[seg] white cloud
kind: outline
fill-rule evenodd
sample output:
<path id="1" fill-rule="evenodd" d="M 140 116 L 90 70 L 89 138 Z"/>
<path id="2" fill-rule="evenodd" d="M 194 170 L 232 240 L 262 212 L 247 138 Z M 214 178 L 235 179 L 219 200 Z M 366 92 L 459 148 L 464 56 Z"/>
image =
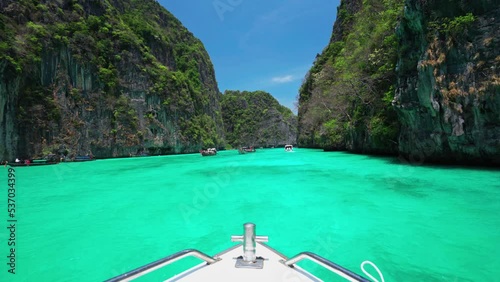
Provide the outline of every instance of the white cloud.
<path id="1" fill-rule="evenodd" d="M 277 83 L 286 83 L 294 81 L 297 78 L 292 75 L 284 75 L 286 76 L 273 77 L 271 80 L 272 82 Z"/>

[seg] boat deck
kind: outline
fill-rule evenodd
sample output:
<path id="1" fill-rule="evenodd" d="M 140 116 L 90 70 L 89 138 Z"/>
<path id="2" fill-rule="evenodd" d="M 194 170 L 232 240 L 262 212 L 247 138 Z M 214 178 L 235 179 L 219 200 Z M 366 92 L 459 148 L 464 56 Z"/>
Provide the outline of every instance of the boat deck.
<path id="1" fill-rule="evenodd" d="M 115 282 L 130 281 L 187 256 L 193 256 L 205 261 L 164 281 L 188 281 L 192 282 L 203 281 L 227 281 L 252 282 L 257 281 L 261 282 L 268 281 L 323 281 L 314 275 L 295 264 L 304 259 L 309 259 L 338 275 L 350 281 L 363 282 L 370 282 L 370 281 L 322 257 L 310 252 L 303 252 L 289 259 L 274 249 L 263 243 L 268 241 L 268 236 L 255 236 L 255 223 L 244 223 L 244 236 L 231 236 L 232 242 L 243 242 L 212 257 L 197 250 L 187 249 L 176 253 L 108 280 L 106 282 Z"/>
<path id="2" fill-rule="evenodd" d="M 215 256 L 221 260 L 209 265 L 203 263 L 198 265 L 167 280 L 168 282 L 175 281 L 190 281 L 194 282 L 201 281 L 205 282 L 210 281 L 237 281 L 241 282 L 270 281 L 323 281 L 297 266 L 292 268 L 285 265 L 281 262 L 287 258 L 267 245 L 257 242 L 256 251 L 256 256 L 264 258 L 262 269 L 239 268 L 235 268 L 236 258 L 243 254 L 243 245 L 238 245 Z M 223 274 L 223 278 L 221 280 L 221 274 Z"/>

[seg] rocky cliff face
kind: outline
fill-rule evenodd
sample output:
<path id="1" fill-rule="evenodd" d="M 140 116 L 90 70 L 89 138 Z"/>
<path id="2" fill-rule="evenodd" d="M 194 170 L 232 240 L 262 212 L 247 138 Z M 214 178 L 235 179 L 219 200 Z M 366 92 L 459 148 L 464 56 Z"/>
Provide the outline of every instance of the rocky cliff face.
<path id="1" fill-rule="evenodd" d="M 248 146 L 269 147 L 283 146 L 286 144 L 291 144 L 295 145 L 297 134 L 297 117 L 293 114 L 291 110 L 279 104 L 277 100 L 268 93 L 261 91 L 247 92 L 249 91 L 225 91 L 221 101 L 227 143 L 234 147 Z"/>
<path id="2" fill-rule="evenodd" d="M 212 64 L 202 44 L 168 12 L 155 1 L 117 0 L 92 1 L 78 0 L 43 1 L 0 1 L 0 158 L 11 160 L 16 157 L 32 157 L 52 152 L 64 153 L 70 156 L 91 153 L 98 157 L 126 156 L 146 151 L 154 154 L 193 152 L 204 146 L 223 146 L 223 129 L 219 101 L 220 97 Z M 204 139 L 191 133 L 200 131 L 205 135 Z"/>
<path id="3" fill-rule="evenodd" d="M 460 1 L 425 1 L 409 0 L 406 4 L 404 16 L 397 31 L 402 47 L 398 67 L 398 81 L 395 98 L 393 102 L 402 125 L 399 141 L 399 150 L 406 157 L 417 162 L 423 161 L 488 164 L 500 164 L 500 8 L 498 1 L 488 0 L 470 2 Z"/>
<path id="4" fill-rule="evenodd" d="M 300 89 L 298 114 L 299 124 L 298 123 L 300 135 L 309 135 L 310 127 L 304 124 L 303 119 L 305 119 L 309 110 L 307 106 L 313 93 L 317 79 L 315 75 L 323 70 L 331 56 L 337 54 L 330 54 L 328 49 L 334 49 L 333 46 L 337 43 L 343 42 L 351 30 L 353 23 L 353 17 L 361 8 L 362 4 L 361 0 L 354 0 L 350 1 L 341 1 L 341 3 L 337 10 L 337 18 L 333 26 L 333 31 L 328 46 L 323 50 L 321 54 L 317 54 L 313 68 L 308 73 Z M 314 138 L 310 138 L 310 136 L 304 136 L 300 142 L 303 145 L 310 146 L 314 146 Z"/>
<path id="5" fill-rule="evenodd" d="M 500 29 L 500 8 L 498 0 L 463 1 L 439 0 L 372 0 L 368 1 L 344 0 L 340 5 L 331 41 L 319 56 L 301 88 L 299 100 L 299 145 L 371 153 L 386 153 L 399 154 L 412 163 L 432 162 L 488 164 L 500 164 Z"/>
<path id="6" fill-rule="evenodd" d="M 338 10 L 330 43 L 317 57 L 300 90 L 299 101 L 299 123 L 298 142 L 301 147 L 319 147 L 328 150 L 346 150 L 363 153 L 394 154 L 397 149 L 397 132 L 399 127 L 395 112 L 390 105 L 395 77 L 394 67 L 397 60 L 397 42 L 394 32 L 398 17 L 402 12 L 403 0 L 374 0 L 370 1 L 350 0 L 342 0 Z"/>

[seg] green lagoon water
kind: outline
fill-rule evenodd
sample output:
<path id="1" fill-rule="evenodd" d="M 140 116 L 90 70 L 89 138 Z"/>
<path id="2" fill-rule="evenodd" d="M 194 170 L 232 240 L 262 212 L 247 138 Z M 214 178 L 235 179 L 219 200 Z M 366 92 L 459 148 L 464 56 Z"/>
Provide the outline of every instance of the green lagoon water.
<path id="1" fill-rule="evenodd" d="M 230 241 L 230 235 L 241 235 L 244 222 L 256 222 L 258 235 L 269 235 L 269 245 L 289 256 L 308 250 L 319 254 L 360 274 L 359 266 L 365 259 L 375 263 L 384 275 L 385 281 L 500 281 L 500 172 L 494 169 L 405 165 L 393 158 L 370 157 L 337 152 L 328 154 L 320 150 L 298 149 L 291 154 L 279 149 L 268 149 L 240 156 L 236 151 L 224 151 L 213 157 L 202 157 L 198 154 L 105 160 L 82 163 L 63 163 L 52 166 L 16 168 L 16 275 L 8 273 L 9 238 L 7 206 L 7 168 L 1 168 L 0 225 L 0 281 L 102 281 L 185 248 L 195 248 L 212 255 L 235 244 Z M 189 257 L 139 281 L 154 281 L 200 262 Z M 320 275 L 326 281 L 342 281 L 312 264 L 299 264 Z"/>

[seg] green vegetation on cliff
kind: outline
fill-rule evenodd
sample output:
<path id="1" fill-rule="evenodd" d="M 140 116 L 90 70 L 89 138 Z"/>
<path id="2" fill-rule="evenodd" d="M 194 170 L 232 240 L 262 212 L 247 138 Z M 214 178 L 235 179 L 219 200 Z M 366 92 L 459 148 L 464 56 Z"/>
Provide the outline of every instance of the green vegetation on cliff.
<path id="1" fill-rule="evenodd" d="M 226 135 L 226 140 L 229 145 L 233 147 L 248 146 L 261 146 L 265 147 L 278 146 L 291 143 L 294 144 L 296 139 L 296 117 L 291 110 L 279 104 L 278 101 L 267 92 L 259 91 L 250 92 L 246 91 L 225 91 L 222 97 L 221 106 Z"/>
<path id="2" fill-rule="evenodd" d="M 338 16 L 331 42 L 316 59 L 300 90 L 299 103 L 299 132 L 298 141 L 300 146 L 319 147 L 327 149 L 345 149 L 362 152 L 381 153 L 395 153 L 399 125 L 396 118 L 396 114 L 391 105 L 394 89 L 398 42 L 394 31 L 398 17 L 402 14 L 404 0 L 366 0 L 364 1 L 342 1 L 338 11 Z"/>
<path id="3" fill-rule="evenodd" d="M 4 158 L 12 158 L 18 154 L 37 155 L 48 148 L 65 147 L 75 154 L 92 151 L 99 157 L 127 155 L 143 148 L 158 149 L 163 152 L 183 152 L 196 151 L 207 144 L 223 146 L 222 118 L 220 114 L 219 94 L 211 61 L 201 42 L 197 39 L 173 16 L 154 0 L 107 0 L 97 1 L 75 0 L 7 0 L 0 3 L 0 58 L 1 94 L 11 97 L 17 107 L 1 114 L 9 117 L 1 120 L 22 121 L 22 126 L 4 125 L 18 136 L 16 144 L 6 144 L 1 153 Z M 209 123 L 211 127 L 201 126 Z"/>
<path id="4" fill-rule="evenodd" d="M 498 1 L 486 0 L 469 1 L 433 0 L 407 0 L 405 12 L 396 31 L 402 46 L 399 52 L 397 90 L 393 104 L 397 112 L 401 125 L 399 140 L 399 153 L 411 159 L 438 162 L 493 164 L 500 165 L 500 55 L 500 8 Z"/>
<path id="5" fill-rule="evenodd" d="M 174 17 L 154 1 L 140 1 L 136 0 L 122 1 L 85 1 L 67 0 L 55 1 L 33 0 L 21 0 L 19 1 L 7 1 L 1 15 L 2 41 L 0 45 L 0 59 L 5 59 L 10 63 L 9 67 L 20 73 L 33 70 L 41 61 L 44 54 L 62 47 L 68 47 L 74 59 L 81 65 L 89 64 L 94 66 L 101 82 L 105 87 L 105 94 L 117 94 L 119 70 L 117 66 L 131 56 L 139 56 L 130 68 L 138 68 L 156 81 L 150 91 L 160 93 L 169 88 L 180 89 L 184 87 L 198 95 L 201 94 L 201 82 L 197 67 L 197 59 L 201 58 L 208 59 L 202 44 Z M 174 60 L 165 65 L 164 57 L 170 55 Z M 137 54 L 130 53 L 138 50 Z"/>
<path id="6" fill-rule="evenodd" d="M 371 153 L 388 153 L 399 154 L 409 162 L 418 163 L 426 161 L 459 163 L 500 164 L 500 57 L 498 53 L 500 46 L 500 8 L 497 1 L 487 0 L 470 1 L 440 0 L 342 0 L 330 43 L 316 59 L 300 90 L 299 103 L 299 145 Z"/>

